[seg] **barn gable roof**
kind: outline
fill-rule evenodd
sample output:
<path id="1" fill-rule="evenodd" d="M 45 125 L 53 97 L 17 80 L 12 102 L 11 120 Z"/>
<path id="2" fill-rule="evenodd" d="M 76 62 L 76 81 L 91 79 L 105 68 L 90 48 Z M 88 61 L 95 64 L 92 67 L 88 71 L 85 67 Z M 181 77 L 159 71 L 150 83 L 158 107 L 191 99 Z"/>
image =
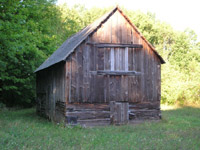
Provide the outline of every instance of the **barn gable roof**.
<path id="1" fill-rule="evenodd" d="M 133 25 L 126 15 L 124 15 L 122 11 L 118 8 L 120 7 L 115 7 L 114 9 L 109 12 L 105 14 L 101 17 L 77 33 L 73 35 L 64 42 L 49 58 L 34 71 L 37 72 L 51 66 L 62 61 L 65 61 L 66 59 L 78 46 L 79 45 L 93 32 L 111 16 L 113 15 L 116 10 L 119 10 L 120 12 L 127 20 L 136 31 L 141 37 L 151 48 L 158 57 L 160 59 L 161 63 L 165 63 L 165 62 L 155 49 L 142 35 L 137 29 L 135 25 Z"/>

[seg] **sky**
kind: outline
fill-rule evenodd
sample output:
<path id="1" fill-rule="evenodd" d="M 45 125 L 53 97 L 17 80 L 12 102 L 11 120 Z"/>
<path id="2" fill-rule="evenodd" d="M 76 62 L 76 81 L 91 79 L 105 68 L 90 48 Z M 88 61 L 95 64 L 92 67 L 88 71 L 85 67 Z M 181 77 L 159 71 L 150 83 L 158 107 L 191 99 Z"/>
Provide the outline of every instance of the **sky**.
<path id="1" fill-rule="evenodd" d="M 149 11 L 149 12 L 154 13 L 156 14 L 156 18 L 169 24 L 176 30 L 183 31 L 187 28 L 194 30 L 198 37 L 198 41 L 200 41 L 200 0 L 98 0 L 58 0 L 57 4 L 62 4 L 67 2 L 68 6 L 72 6 L 75 4 L 80 4 L 85 5 L 86 8 L 98 7 L 102 8 L 105 7 L 114 6 L 118 5 L 119 7 L 123 7 L 130 10 L 139 10 L 145 13 Z"/>

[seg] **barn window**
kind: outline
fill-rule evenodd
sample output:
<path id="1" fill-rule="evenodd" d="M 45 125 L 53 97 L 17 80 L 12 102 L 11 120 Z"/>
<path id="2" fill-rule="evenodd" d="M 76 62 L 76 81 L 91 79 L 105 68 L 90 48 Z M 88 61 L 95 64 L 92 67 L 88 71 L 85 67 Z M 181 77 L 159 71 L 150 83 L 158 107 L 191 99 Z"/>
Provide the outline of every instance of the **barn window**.
<path id="1" fill-rule="evenodd" d="M 124 48 L 111 48 L 110 55 L 110 56 L 111 62 L 110 60 L 111 71 L 128 71 L 128 47 Z"/>
<path id="2" fill-rule="evenodd" d="M 142 48 L 144 47 L 140 44 L 130 44 L 112 43 L 99 43 L 87 42 L 88 45 L 92 45 L 98 49 L 105 48 L 110 50 L 109 58 L 110 58 L 109 62 L 107 61 L 104 62 L 108 62 L 110 66 L 109 69 L 107 67 L 106 70 L 104 65 L 104 70 L 100 67 L 97 70 L 98 71 L 92 71 L 100 75 L 137 75 L 141 74 L 137 72 L 132 70 L 129 70 L 128 58 L 128 54 L 129 48 Z M 104 58 L 105 60 L 105 57 Z"/>

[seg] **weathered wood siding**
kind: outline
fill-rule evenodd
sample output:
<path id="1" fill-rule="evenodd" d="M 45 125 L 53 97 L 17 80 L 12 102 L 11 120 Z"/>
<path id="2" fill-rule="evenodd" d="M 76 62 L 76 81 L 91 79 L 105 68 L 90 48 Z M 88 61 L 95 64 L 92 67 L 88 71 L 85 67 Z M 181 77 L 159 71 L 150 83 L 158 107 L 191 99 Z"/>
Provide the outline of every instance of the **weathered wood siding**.
<path id="1" fill-rule="evenodd" d="M 69 122 L 68 123 L 75 121 L 82 124 L 109 124 L 110 122 L 116 124 L 121 124 L 137 119 L 159 119 L 161 116 L 160 112 L 161 82 L 161 61 L 145 40 L 136 29 L 125 17 L 118 8 L 114 13 L 92 33 L 67 57 L 66 61 L 54 65 L 41 71 L 37 72 L 37 112 L 41 115 L 45 116 L 54 121 L 61 121 L 66 117 Z"/>
<path id="2" fill-rule="evenodd" d="M 65 65 L 64 63 L 61 63 L 54 65 L 51 67 L 40 72 L 37 72 L 36 76 L 37 84 L 36 82 L 37 88 L 36 86 L 37 92 L 36 90 L 37 96 L 37 111 L 39 114 L 44 116 L 52 120 L 59 121 L 62 119 L 65 114 L 65 103 L 66 101 L 64 95 L 65 97 Z"/>
<path id="3" fill-rule="evenodd" d="M 65 85 L 65 99 L 67 103 L 108 103 L 111 101 L 127 101 L 131 103 L 141 102 L 142 103 L 148 102 L 149 103 L 160 102 L 160 66 L 161 64 L 159 59 L 144 40 L 119 11 L 117 11 L 79 46 L 76 49 L 68 58 L 66 62 Z M 94 43 L 108 43 L 131 44 L 142 44 L 144 48 L 99 48 L 91 44 L 87 44 L 87 42 Z M 97 74 L 97 70 L 104 70 L 135 71 L 142 73 L 138 76 L 116 75 L 101 75 Z"/>

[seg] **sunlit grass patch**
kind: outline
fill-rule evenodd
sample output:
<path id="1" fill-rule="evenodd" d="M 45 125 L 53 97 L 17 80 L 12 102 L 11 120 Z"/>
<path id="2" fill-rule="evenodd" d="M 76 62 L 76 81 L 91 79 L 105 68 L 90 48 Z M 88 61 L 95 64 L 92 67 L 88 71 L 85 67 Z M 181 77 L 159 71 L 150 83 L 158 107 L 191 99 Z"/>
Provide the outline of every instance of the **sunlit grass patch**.
<path id="1" fill-rule="evenodd" d="M 161 104 L 161 110 L 171 110 L 175 109 L 180 108 L 180 105 L 171 105 Z"/>

